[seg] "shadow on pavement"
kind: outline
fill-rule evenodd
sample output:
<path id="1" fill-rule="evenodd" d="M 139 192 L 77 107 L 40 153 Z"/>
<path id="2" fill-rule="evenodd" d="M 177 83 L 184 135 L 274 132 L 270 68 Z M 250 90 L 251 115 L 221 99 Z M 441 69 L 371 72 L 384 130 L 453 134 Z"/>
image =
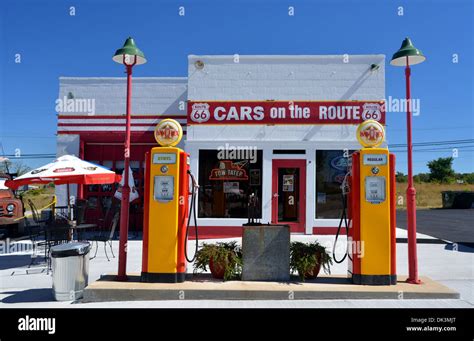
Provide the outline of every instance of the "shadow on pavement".
<path id="1" fill-rule="evenodd" d="M 24 266 L 28 266 L 31 262 L 31 255 L 27 254 L 25 255 L 5 255 L 0 257 L 0 270 L 2 270 L 14 268 L 19 268 Z"/>
<path id="2" fill-rule="evenodd" d="M 0 293 L 3 294 L 12 294 L 1 301 L 2 303 L 9 304 L 21 303 L 42 302 L 50 302 L 55 301 L 54 298 L 53 293 L 51 288 L 38 288 L 36 289 L 28 289 L 23 291 L 5 292 Z"/>

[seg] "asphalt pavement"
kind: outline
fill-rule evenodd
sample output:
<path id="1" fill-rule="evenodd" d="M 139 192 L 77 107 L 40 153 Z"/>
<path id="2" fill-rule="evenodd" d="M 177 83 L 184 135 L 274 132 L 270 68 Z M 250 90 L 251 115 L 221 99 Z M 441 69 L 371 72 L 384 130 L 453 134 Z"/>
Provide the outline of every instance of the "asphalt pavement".
<path id="1" fill-rule="evenodd" d="M 448 241 L 449 241 L 470 246 L 474 246 L 474 209 L 417 209 L 417 232 Z M 398 228 L 407 229 L 407 214 L 405 210 L 397 210 L 397 222 L 396 224 Z"/>

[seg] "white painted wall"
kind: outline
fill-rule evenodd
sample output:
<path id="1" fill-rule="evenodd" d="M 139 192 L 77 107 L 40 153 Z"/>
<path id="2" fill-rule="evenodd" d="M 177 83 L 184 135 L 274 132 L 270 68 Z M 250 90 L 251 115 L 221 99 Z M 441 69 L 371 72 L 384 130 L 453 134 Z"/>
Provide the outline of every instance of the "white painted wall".
<path id="1" fill-rule="evenodd" d="M 132 114 L 137 115 L 156 115 L 160 114 L 167 115 L 186 115 L 187 85 L 187 77 L 134 77 L 132 80 Z M 125 114 L 126 110 L 126 77 L 59 77 L 59 98 L 67 97 L 69 92 L 73 93 L 74 98 L 81 99 L 95 99 L 96 115 L 114 115 Z M 75 114 L 82 115 L 85 113 L 70 113 L 58 112 L 61 114 L 73 115 Z"/>

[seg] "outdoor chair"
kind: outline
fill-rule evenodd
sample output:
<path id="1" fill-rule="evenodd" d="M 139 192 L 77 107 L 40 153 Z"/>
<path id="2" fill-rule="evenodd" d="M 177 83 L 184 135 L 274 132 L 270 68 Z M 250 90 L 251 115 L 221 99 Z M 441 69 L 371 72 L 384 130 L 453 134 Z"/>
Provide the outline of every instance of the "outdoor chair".
<path id="1" fill-rule="evenodd" d="M 96 235 L 89 240 L 96 243 L 96 248 L 94 256 L 89 259 L 93 259 L 96 257 L 98 249 L 98 242 L 104 242 L 104 250 L 108 261 L 110 261 L 107 251 L 107 243 L 114 259 L 115 257 L 112 246 L 112 242 L 119 219 L 120 215 L 120 211 L 116 211 L 109 225 L 109 229 L 105 229 L 101 231 Z"/>
<path id="2" fill-rule="evenodd" d="M 41 216 L 31 199 L 28 199 L 28 203 L 31 209 L 31 213 L 34 221 L 36 225 L 40 226 L 44 226 L 53 221 L 53 215 L 51 215 L 46 219 L 41 219 Z"/>
<path id="3" fill-rule="evenodd" d="M 75 210 L 76 208 L 75 216 L 77 224 L 77 225 L 84 224 L 85 222 L 85 215 L 87 208 L 87 200 L 82 199 L 78 199 L 76 202 Z"/>
<path id="4" fill-rule="evenodd" d="M 69 242 L 70 231 L 70 227 L 68 224 L 61 221 L 57 222 L 54 218 L 54 214 L 50 215 L 47 219 L 41 219 L 40 214 L 37 210 L 33 202 L 29 198 L 28 202 L 31 209 L 32 216 L 34 221 L 36 225 L 36 229 L 41 230 L 44 236 L 45 256 L 47 260 L 47 269 L 49 273 L 51 266 L 51 261 L 49 255 L 51 247 L 60 244 Z"/>
<path id="5" fill-rule="evenodd" d="M 39 254 L 44 252 L 44 259 L 47 260 L 47 241 L 43 238 L 45 234 L 45 228 L 42 226 L 36 224 L 32 224 L 26 216 L 24 219 L 24 224 L 26 235 L 25 237 L 16 240 L 16 241 L 29 239 L 32 244 L 32 250 L 31 261 L 27 268 L 29 268 L 34 265 L 39 256 Z"/>
<path id="6" fill-rule="evenodd" d="M 112 198 L 112 202 L 106 208 L 103 204 L 102 206 L 102 212 L 105 209 L 105 213 L 102 218 L 98 218 L 97 220 L 98 226 L 100 230 L 95 232 L 100 232 L 108 227 L 110 222 L 117 211 L 119 210 L 120 206 L 120 202 Z"/>

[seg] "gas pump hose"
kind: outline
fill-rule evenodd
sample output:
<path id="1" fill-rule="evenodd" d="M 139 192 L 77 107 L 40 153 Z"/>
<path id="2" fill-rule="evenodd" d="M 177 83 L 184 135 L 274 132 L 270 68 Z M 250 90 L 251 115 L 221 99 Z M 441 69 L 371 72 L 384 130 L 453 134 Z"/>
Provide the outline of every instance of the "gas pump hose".
<path id="1" fill-rule="evenodd" d="M 195 206 L 196 190 L 199 187 L 197 183 L 193 174 L 188 170 L 188 173 L 191 178 L 192 183 L 191 198 L 190 208 L 188 218 L 186 230 L 185 247 L 185 257 L 188 262 L 192 263 L 196 259 L 198 248 L 199 239 L 198 237 L 198 233 L 197 218 Z M 194 219 L 195 231 L 195 252 L 193 257 L 191 258 L 188 257 L 188 250 L 187 248 L 189 232 L 191 217 L 195 218 Z"/>
<path id="2" fill-rule="evenodd" d="M 347 257 L 352 260 L 351 256 L 349 255 L 348 257 L 348 254 L 347 249 L 342 259 L 338 260 L 337 261 L 335 253 L 337 242 L 339 237 L 343 222 L 344 222 L 345 227 L 346 231 L 346 236 L 349 236 L 349 229 L 346 212 L 346 196 L 343 192 L 342 195 L 342 202 L 343 206 L 341 214 L 341 218 L 339 224 L 335 238 L 333 249 L 333 260 L 337 263 L 339 264 L 343 262 L 346 258 Z"/>

